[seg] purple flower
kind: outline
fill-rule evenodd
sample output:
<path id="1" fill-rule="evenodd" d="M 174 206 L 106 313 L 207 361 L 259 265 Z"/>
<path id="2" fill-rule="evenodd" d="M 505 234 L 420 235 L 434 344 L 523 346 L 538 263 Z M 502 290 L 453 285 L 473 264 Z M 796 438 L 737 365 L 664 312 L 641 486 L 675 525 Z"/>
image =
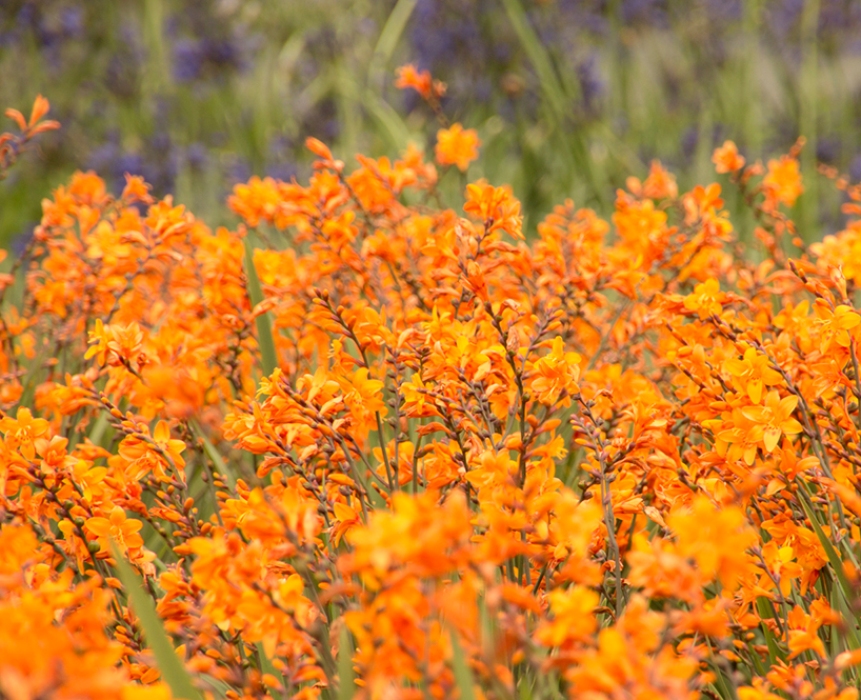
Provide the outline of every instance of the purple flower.
<path id="1" fill-rule="evenodd" d="M 861 154 L 854 156 L 849 167 L 849 175 L 851 179 L 855 184 L 861 182 Z"/>
<path id="2" fill-rule="evenodd" d="M 191 169 L 195 171 L 200 171 L 205 168 L 209 160 L 209 155 L 205 146 L 198 142 L 194 142 L 185 150 L 185 156 L 186 162 Z"/>

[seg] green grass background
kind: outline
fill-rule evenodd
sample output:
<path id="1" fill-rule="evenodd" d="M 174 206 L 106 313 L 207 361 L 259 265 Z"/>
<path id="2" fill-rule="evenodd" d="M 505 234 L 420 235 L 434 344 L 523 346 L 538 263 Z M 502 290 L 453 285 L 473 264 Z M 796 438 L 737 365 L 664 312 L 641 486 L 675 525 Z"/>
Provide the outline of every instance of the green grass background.
<path id="1" fill-rule="evenodd" d="M 802 133 L 809 139 L 802 160 L 807 189 L 796 210 L 805 238 L 814 239 L 840 226 L 838 194 L 815 174 L 817 150 L 830 145 L 829 163 L 847 171 L 861 152 L 861 50 L 819 30 L 821 0 L 803 0 L 803 10 L 782 40 L 769 25 L 769 0 L 745 0 L 736 19 L 715 28 L 704 2 L 666 1 L 668 23 L 625 23 L 621 1 L 598 8 L 607 29 L 601 34 L 582 28 L 549 42 L 542 32 L 562 9 L 558 1 L 496 0 L 481 3 L 481 40 L 509 47 L 508 59 L 489 70 L 493 100 L 470 93 L 469 72 L 456 58 L 433 69 L 452 86 L 445 107 L 451 118 L 479 131 L 483 155 L 467 175 L 511 184 L 522 201 L 530 230 L 553 205 L 569 197 L 606 215 L 627 175 L 644 176 L 650 157 L 660 158 L 678 174 L 681 187 L 713 179 L 711 149 L 725 138 L 735 139 L 749 158 L 778 155 Z M 413 60 L 418 0 L 317 0 L 307 3 L 278 0 L 209 3 L 220 27 L 240 26 L 254 40 L 246 67 L 191 84 L 177 80 L 172 71 L 174 35 L 169 31 L 171 19 L 185 3 L 162 0 L 90 0 L 84 12 L 84 38 L 66 42 L 51 60 L 38 40 L 28 36 L 0 45 L 0 105 L 28 108 L 37 92 L 47 95 L 64 129 L 44 139 L 0 186 L 0 244 L 9 245 L 39 219 L 41 198 L 90 161 L 92 152 L 113 133 L 121 148 L 144 154 L 158 131 L 168 135 L 176 170 L 172 188 L 177 199 L 212 224 L 232 222 L 223 203 L 232 179 L 225 173 L 236 160 L 260 175 L 274 163 L 287 160 L 301 178 L 307 175 L 309 158 L 300 145 L 306 135 L 320 136 L 321 114 L 339 125 L 332 149 L 350 163 L 352 154 L 394 155 L 413 140 L 431 150 L 436 127 L 433 116 L 392 86 L 396 66 Z M 103 79 L 129 44 L 129 27 L 139 56 L 119 92 Z M 603 89 L 588 108 L 575 68 L 588 55 Z M 11 0 L 0 12 L 4 29 L 15 28 L 21 3 Z M 202 168 L 183 154 L 195 143 L 206 143 L 207 161 Z M 463 182 L 453 173 L 444 184 L 456 198 Z M 727 205 L 733 210 L 741 204 L 730 194 Z M 272 142 L 289 144 L 273 154 Z"/>

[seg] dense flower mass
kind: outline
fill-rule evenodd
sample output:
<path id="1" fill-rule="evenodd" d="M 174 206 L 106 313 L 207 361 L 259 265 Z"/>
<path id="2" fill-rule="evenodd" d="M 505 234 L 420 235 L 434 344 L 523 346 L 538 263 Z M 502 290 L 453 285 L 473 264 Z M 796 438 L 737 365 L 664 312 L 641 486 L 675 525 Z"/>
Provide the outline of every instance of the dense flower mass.
<path id="1" fill-rule="evenodd" d="M 2 278 L 0 372 L 0 695 L 17 700 L 99 698 L 589 698 L 855 699 L 861 653 L 861 467 L 860 268 L 861 188 L 838 179 L 847 196 L 847 229 L 805 249 L 786 210 L 803 192 L 796 150 L 767 164 L 746 162 L 730 142 L 714 155 L 725 186 L 739 189 L 755 215 L 755 250 L 744 249 L 715 182 L 683 193 L 661 165 L 617 192 L 611 221 L 564 201 L 527 237 L 513 190 L 482 181 L 469 184 L 457 209 L 443 205 L 437 170 L 472 160 L 479 144 L 453 124 L 434 165 L 415 147 L 397 159 L 360 157 L 352 170 L 319 141 L 308 140 L 317 164 L 307 184 L 255 178 L 235 188 L 228 203 L 243 223 L 214 230 L 169 197 L 156 201 L 138 176 L 115 198 L 95 173 L 78 173 L 43 203 L 43 218 L 15 274 Z M 401 75 L 405 85 L 434 91 L 433 82 L 418 74 Z"/>

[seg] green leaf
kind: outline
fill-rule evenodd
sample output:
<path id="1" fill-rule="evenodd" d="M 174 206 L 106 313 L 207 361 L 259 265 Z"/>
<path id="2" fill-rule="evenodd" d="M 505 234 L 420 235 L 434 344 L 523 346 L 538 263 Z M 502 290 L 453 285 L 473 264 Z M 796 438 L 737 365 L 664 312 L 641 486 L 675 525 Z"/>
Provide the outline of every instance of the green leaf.
<path id="1" fill-rule="evenodd" d="M 417 0 L 398 0 L 387 19 L 374 50 L 374 58 L 369 69 L 368 82 L 372 82 L 375 73 L 381 77 L 384 76 L 385 70 L 390 59 L 417 4 Z"/>
<path id="2" fill-rule="evenodd" d="M 562 85 L 558 79 L 549 56 L 538 36 L 530 24 L 528 17 L 519 0 L 502 0 L 502 3 L 517 36 L 538 76 L 541 87 L 551 107 L 556 119 L 561 121 L 565 114 L 567 101 Z"/>
<path id="3" fill-rule="evenodd" d="M 760 626 L 765 638 L 766 644 L 769 650 L 769 663 L 774 664 L 778 659 L 785 660 L 785 653 L 782 652 L 770 628 L 763 622 Z M 773 618 L 773 612 L 771 606 L 770 601 L 763 597 L 757 598 L 757 609 L 760 617 L 763 621 L 769 618 Z"/>
<path id="4" fill-rule="evenodd" d="M 271 660 L 266 653 L 262 643 L 259 642 L 255 645 L 260 662 L 261 672 L 272 675 L 277 678 L 280 674 L 273 664 Z"/>
<path id="5" fill-rule="evenodd" d="M 261 360 L 264 374 L 269 377 L 278 366 L 276 353 L 272 331 L 271 320 L 267 312 L 256 317 L 256 323 L 258 334 L 258 342 L 261 354 Z M 261 285 L 253 263 L 253 253 L 251 243 L 246 236 L 245 243 L 245 270 L 248 288 L 248 292 L 252 306 L 259 304 L 264 299 Z"/>
<path id="6" fill-rule="evenodd" d="M 157 666 L 165 683 L 169 686 L 174 697 L 189 700 L 202 700 L 201 696 L 195 688 L 190 675 L 178 656 L 157 612 L 152 598 L 145 590 L 141 579 L 121 554 L 115 544 L 112 543 L 113 556 L 116 561 L 117 575 L 122 582 L 135 613 L 140 623 L 146 642 L 155 656 Z"/>
<path id="7" fill-rule="evenodd" d="M 456 683 L 460 691 L 460 700 L 475 700 L 473 675 L 468 665 L 463 651 L 459 643 L 456 633 L 452 629 L 451 633 L 452 647 L 452 667 Z"/>
<path id="8" fill-rule="evenodd" d="M 352 700 L 356 692 L 356 687 L 353 673 L 352 656 L 352 645 L 349 632 L 346 627 L 342 627 L 339 639 L 338 670 L 339 681 L 338 690 L 338 700 Z"/>
<path id="9" fill-rule="evenodd" d="M 214 465 L 218 473 L 226 478 L 230 487 L 235 489 L 236 479 L 231 468 L 227 464 L 218 450 L 206 436 L 201 428 L 194 423 L 191 423 L 192 432 L 202 441 L 204 450 Z"/>
<path id="10" fill-rule="evenodd" d="M 799 500 L 818 538 L 824 549 L 842 591 L 846 597 L 846 601 L 852 601 L 854 597 L 852 586 L 846 576 L 843 570 L 842 561 L 829 538 L 825 534 L 820 524 L 816 519 L 808 503 L 806 498 L 802 497 Z"/>
<path id="11" fill-rule="evenodd" d="M 363 105 L 382 127 L 392 147 L 399 151 L 403 149 L 412 138 L 411 132 L 401 117 L 395 109 L 371 90 L 363 92 Z"/>
<path id="12" fill-rule="evenodd" d="M 566 157 L 570 177 L 576 176 L 589 183 L 593 194 L 602 205 L 606 205 L 605 183 L 596 176 L 595 164 L 580 130 L 570 130 L 566 128 L 566 120 L 571 109 L 572 100 L 566 92 L 565 87 L 559 77 L 549 53 L 530 23 L 529 18 L 520 0 L 501 0 L 510 22 L 538 77 L 542 92 L 550 108 L 550 113 L 561 141 L 560 146 L 561 153 Z M 573 99 L 579 99 L 580 95 L 573 95 Z"/>
<path id="13" fill-rule="evenodd" d="M 843 596 L 836 597 L 839 604 L 838 609 L 846 623 L 846 635 L 849 640 L 849 649 L 861 648 L 861 639 L 858 634 L 858 617 L 851 612 L 850 607 L 855 602 L 855 592 L 844 571 L 842 559 L 816 519 L 805 495 L 801 491 L 799 500 L 817 536 L 825 551 L 830 564 L 833 575 L 836 579 Z"/>
<path id="14" fill-rule="evenodd" d="M 88 437 L 93 444 L 101 446 L 102 440 L 109 427 L 108 415 L 107 411 L 102 410 L 93 425 Z"/>

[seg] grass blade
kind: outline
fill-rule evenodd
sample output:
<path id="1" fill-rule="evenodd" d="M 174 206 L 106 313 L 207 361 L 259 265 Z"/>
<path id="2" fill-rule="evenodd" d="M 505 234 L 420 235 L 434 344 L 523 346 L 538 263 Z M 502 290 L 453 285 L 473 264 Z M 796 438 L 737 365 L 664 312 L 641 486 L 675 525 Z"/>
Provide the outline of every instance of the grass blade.
<path id="1" fill-rule="evenodd" d="M 858 633 L 858 617 L 850 610 L 856 601 L 856 595 L 852 585 L 844 572 L 842 559 L 832 543 L 814 516 L 812 509 L 806 497 L 802 495 L 799 500 L 810 523 L 825 552 L 831 566 L 832 572 L 843 596 L 837 596 L 838 608 L 846 624 L 846 629 L 844 633 L 849 641 L 849 648 L 854 649 L 861 648 L 861 639 Z"/>
<path id="2" fill-rule="evenodd" d="M 816 519 L 806 498 L 802 497 L 799 500 L 814 531 L 823 547 L 842 591 L 847 601 L 852 601 L 854 597 L 852 586 L 845 574 L 843 570 L 842 561 L 831 541 L 826 535 L 820 524 Z"/>
<path id="3" fill-rule="evenodd" d="M 108 419 L 108 413 L 105 411 L 101 411 L 93 424 L 88 437 L 93 444 L 96 445 L 103 446 L 102 441 L 106 433 L 110 427 Z"/>
<path id="4" fill-rule="evenodd" d="M 258 342 L 260 350 L 263 370 L 265 376 L 270 376 L 278 365 L 269 313 L 263 313 L 256 317 L 256 323 L 258 334 Z M 246 236 L 245 243 L 245 268 L 249 297 L 253 307 L 263 301 L 263 295 L 262 288 L 253 263 L 253 252 L 251 243 Z"/>
<path id="5" fill-rule="evenodd" d="M 779 659 L 784 661 L 786 655 L 782 652 L 773 633 L 767 625 L 763 623 L 760 627 L 765 639 L 769 652 L 769 664 L 772 665 Z M 769 618 L 773 618 L 770 601 L 763 597 L 757 598 L 757 609 L 760 617 L 763 621 Z"/>
<path id="6" fill-rule="evenodd" d="M 235 488 L 236 484 L 236 478 L 232 469 L 228 467 L 218 450 L 207 437 L 201 427 L 195 423 L 191 423 L 191 427 L 193 434 L 202 441 L 204 451 L 210 459 L 215 467 L 217 472 L 226 478 L 231 489 Z"/>
<path id="7" fill-rule="evenodd" d="M 452 647 L 452 668 L 456 682 L 460 692 L 460 700 L 475 700 L 473 675 L 468 665 L 456 634 L 453 629 L 451 633 Z"/>
<path id="8" fill-rule="evenodd" d="M 189 700 L 203 700 L 194 686 L 190 675 L 177 655 L 173 645 L 158 615 L 152 599 L 146 591 L 140 578 L 116 547 L 112 545 L 113 556 L 116 561 L 117 576 L 122 582 L 135 613 L 138 618 L 146 641 L 154 655 L 163 680 L 169 686 L 174 697 Z"/>
<path id="9" fill-rule="evenodd" d="M 413 12 L 418 0 L 399 0 L 388 16 L 374 50 L 374 56 L 369 69 L 368 84 L 372 84 L 376 79 L 384 80 L 387 65 L 400 39 Z"/>
<path id="10" fill-rule="evenodd" d="M 520 0 L 501 0 L 510 22 L 538 77 L 541 89 L 550 108 L 550 112 L 556 129 L 565 146 L 563 152 L 567 159 L 570 177 L 578 176 L 589 184 L 592 195 L 602 206 L 606 206 L 605 183 L 599 181 L 587 145 L 580 130 L 566 128 L 566 120 L 571 110 L 571 101 L 554 67 L 550 56 L 531 24 Z M 579 99 L 580 95 L 573 95 L 574 100 Z"/>
<path id="11" fill-rule="evenodd" d="M 530 24 L 524 9 L 518 0 L 501 0 L 510 22 L 538 76 L 543 91 L 553 111 L 555 118 L 561 122 L 565 114 L 567 100 L 562 86 L 555 72 L 551 61 L 539 38 Z"/>
<path id="12" fill-rule="evenodd" d="M 273 664 L 272 661 L 266 653 L 262 643 L 258 641 L 255 645 L 260 663 L 261 671 L 264 673 L 269 674 L 277 678 L 280 674 Z"/>
<path id="13" fill-rule="evenodd" d="M 338 670 L 339 681 L 338 692 L 338 700 L 352 700 L 356 692 L 356 686 L 353 672 L 352 651 L 352 646 L 348 629 L 342 626 L 339 639 Z"/>
<path id="14" fill-rule="evenodd" d="M 370 89 L 364 92 L 364 105 L 370 115 L 375 118 L 382 127 L 392 147 L 399 152 L 404 149 L 410 140 L 420 140 L 413 137 L 408 127 L 395 109 Z"/>

